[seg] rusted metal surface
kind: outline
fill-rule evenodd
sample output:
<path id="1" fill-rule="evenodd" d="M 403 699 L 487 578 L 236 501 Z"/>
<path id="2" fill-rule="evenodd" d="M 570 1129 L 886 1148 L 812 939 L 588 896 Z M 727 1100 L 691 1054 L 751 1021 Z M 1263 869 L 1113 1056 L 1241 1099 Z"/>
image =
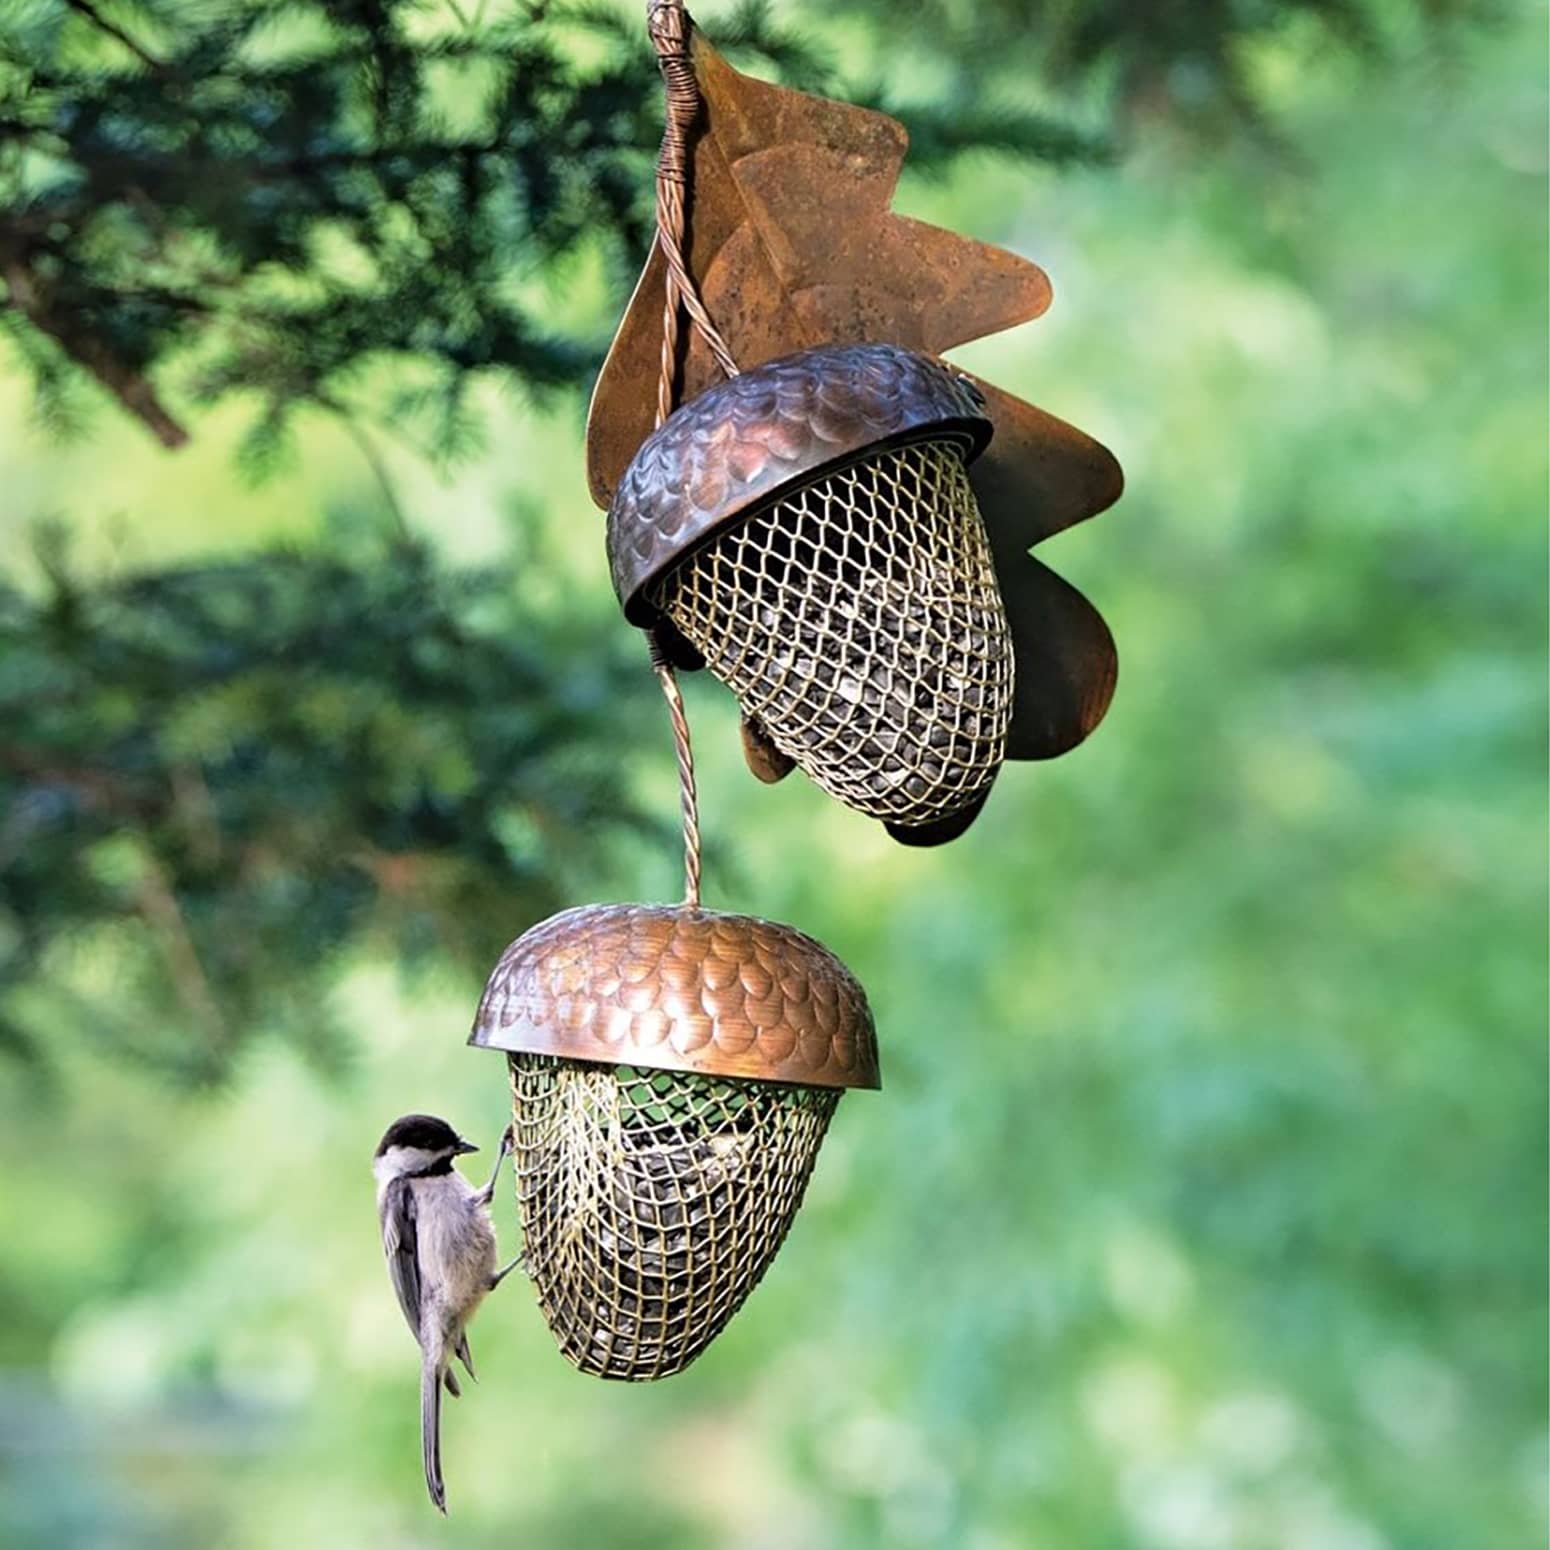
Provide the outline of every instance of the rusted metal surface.
<path id="1" fill-rule="evenodd" d="M 1014 546 L 1022 551 L 1113 506 L 1123 492 L 1123 473 L 1111 452 L 1081 430 L 970 372 L 960 372 L 980 389 L 994 429 L 992 443 L 972 467 L 971 478 L 993 544 Z"/>
<path id="2" fill-rule="evenodd" d="M 743 371 L 807 348 L 833 343 L 884 343 L 932 354 L 1037 317 L 1050 303 L 1049 282 L 1039 266 L 998 248 L 893 214 L 889 208 L 907 147 L 904 127 L 885 115 L 759 82 L 732 69 L 696 31 L 691 51 L 706 111 L 692 147 L 686 264 L 712 319 Z M 1007 756 L 1046 759 L 1069 749 L 1098 723 L 1112 695 L 1117 666 L 1112 638 L 1091 605 L 1026 556 L 1030 546 L 1107 508 L 1122 492 L 1122 476 L 1113 455 L 1082 431 L 978 378 L 996 434 L 970 471 L 1017 645 L 1017 698 Z M 661 357 L 665 264 L 654 250 L 632 298 L 594 393 L 587 434 L 588 477 L 594 500 L 609 507 L 631 461 L 652 430 Z M 686 328 L 678 342 L 678 383 L 688 400 L 724 379 L 699 332 Z"/>
<path id="3" fill-rule="evenodd" d="M 752 917 L 675 906 L 595 905 L 566 910 L 530 929 L 508 947 L 488 980 L 469 1042 L 477 1046 L 633 1066 L 830 1087 L 878 1087 L 879 1075 L 875 1029 L 863 989 L 841 962 L 822 945 L 790 927 Z"/>
<path id="4" fill-rule="evenodd" d="M 958 441 L 969 457 L 981 451 L 991 433 L 978 388 L 931 359 L 887 344 L 817 348 L 775 361 L 718 384 L 672 415 L 641 447 L 622 480 L 608 515 L 607 543 L 614 586 L 628 619 L 647 628 L 656 616 L 642 594 L 647 585 L 716 530 L 798 482 L 880 448 L 919 437 Z"/>
<path id="5" fill-rule="evenodd" d="M 796 761 L 778 748 L 760 722 L 745 713 L 740 719 L 740 733 L 745 762 L 749 770 L 763 783 L 776 784 L 796 769 Z"/>
<path id="6" fill-rule="evenodd" d="M 890 212 L 907 142 L 903 126 L 886 115 L 762 83 L 731 68 L 696 30 L 691 51 L 705 105 L 704 123 L 693 144 L 687 264 L 708 310 L 743 371 L 804 348 L 833 343 L 883 342 L 933 354 L 1040 315 L 1050 303 L 1049 281 L 1038 265 L 1002 250 Z M 666 267 L 660 252 L 652 252 L 596 386 L 588 430 L 588 471 L 594 499 L 606 509 L 626 466 L 652 427 Z M 687 336 L 680 389 L 685 402 L 723 378 L 703 340 Z"/>

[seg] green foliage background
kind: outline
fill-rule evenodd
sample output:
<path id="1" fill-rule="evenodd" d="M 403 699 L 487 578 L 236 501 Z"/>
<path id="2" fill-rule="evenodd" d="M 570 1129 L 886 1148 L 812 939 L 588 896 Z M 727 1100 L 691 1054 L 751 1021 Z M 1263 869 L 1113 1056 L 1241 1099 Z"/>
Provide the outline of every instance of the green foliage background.
<path id="1" fill-rule="evenodd" d="M 1040 551 L 1101 605 L 1122 647 L 1117 703 L 1089 745 L 1048 767 L 1012 766 L 971 834 L 942 852 L 906 853 L 800 781 L 759 789 L 739 769 L 732 702 L 713 682 L 690 683 L 709 834 L 708 901 L 792 920 L 836 948 L 870 988 L 884 1042 L 885 1091 L 844 1100 L 795 1229 L 765 1284 L 701 1363 L 660 1387 L 612 1388 L 570 1373 L 517 1280 L 480 1316 L 480 1385 L 448 1414 L 449 1525 L 429 1512 L 417 1471 L 414 1357 L 380 1266 L 367 1159 L 393 1114 L 425 1107 L 492 1141 L 505 1119 L 501 1062 L 462 1046 L 487 950 L 560 900 L 671 896 L 677 860 L 645 816 L 673 814 L 668 741 L 607 590 L 599 520 L 582 492 L 578 398 L 530 403 L 478 384 L 487 445 L 446 472 L 381 438 L 401 520 L 446 565 L 511 568 L 511 598 L 482 601 L 466 681 L 518 714 L 524 661 L 565 686 L 558 729 L 492 720 L 466 745 L 415 699 L 458 674 L 403 647 L 401 701 L 362 711 L 335 645 L 280 660 L 296 689 L 294 732 L 370 784 L 373 748 L 407 759 L 467 826 L 408 894 L 273 985 L 243 981 L 240 1040 L 215 1079 L 166 1055 L 217 1037 L 181 1000 L 149 993 L 140 938 L 102 902 L 146 875 L 134 845 L 83 847 L 78 870 L 31 877 L 32 909 L 89 907 L 90 927 L 48 944 L 4 1006 L 18 1034 L 0 1081 L 0 1544 L 31 1547 L 465 1545 L 1023 1550 L 1515 1550 L 1544 1538 L 1546 106 L 1544 12 L 1538 5 L 1436 49 L 1408 34 L 1380 69 L 1311 43 L 1296 18 L 1240 60 L 1275 128 L 1199 140 L 1157 123 L 1114 165 L 1059 172 L 975 157 L 905 186 L 903 208 L 1038 257 L 1058 289 L 1050 316 L 960 358 L 1103 438 L 1130 479 L 1120 507 Z M 257 486 L 232 473 L 251 415 L 221 404 L 174 455 L 106 407 L 68 444 L 29 421 L 32 382 L 17 358 L 0 378 L 0 537 L 17 610 L 51 596 L 26 536 L 41 518 L 63 525 L 72 575 L 124 578 L 116 626 L 133 643 L 136 575 L 175 562 L 205 566 L 212 597 L 264 545 L 389 573 L 391 515 L 361 444 L 325 415 L 298 424 L 294 457 Z M 242 708 L 172 682 L 162 714 L 199 756 L 242 742 Z M 514 768 L 502 804 L 469 771 L 551 734 L 586 758 L 535 796 Z M 580 259 L 537 279 L 556 312 L 604 327 L 618 296 Z M 286 905 L 245 874 L 242 908 L 208 877 L 217 936 L 257 931 Z M 57 739 L 91 743 L 67 672 L 59 682 Z M 0 615 L 10 686 L 70 663 L 21 655 Z M 390 622 L 436 599 L 384 586 Z M 502 855 L 507 889 L 456 857 Z M 587 801 L 629 817 L 598 833 Z M 327 831 L 285 853 L 327 857 Z"/>

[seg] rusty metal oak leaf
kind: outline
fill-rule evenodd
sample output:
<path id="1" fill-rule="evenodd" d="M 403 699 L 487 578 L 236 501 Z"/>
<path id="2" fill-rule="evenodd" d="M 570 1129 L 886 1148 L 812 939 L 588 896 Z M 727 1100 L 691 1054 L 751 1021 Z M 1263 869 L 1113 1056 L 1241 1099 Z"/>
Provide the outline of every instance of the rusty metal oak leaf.
<path id="1" fill-rule="evenodd" d="M 734 70 L 695 30 L 691 53 L 705 109 L 693 139 L 685 257 L 708 312 L 743 370 L 820 344 L 887 343 L 932 355 L 1040 316 L 1050 302 L 1049 280 L 1037 264 L 987 244 L 893 213 L 890 207 L 906 152 L 906 130 L 888 115 L 765 83 Z M 995 429 L 988 447 L 969 469 L 1009 619 L 1015 656 L 1015 697 L 1005 756 L 1020 759 L 1053 758 L 1080 743 L 1104 716 L 1118 668 L 1113 640 L 1100 615 L 1080 593 L 1028 554 L 1032 545 L 1111 506 L 1122 490 L 1122 471 L 1109 451 L 1075 427 L 969 373 Z M 607 510 L 630 461 L 652 430 L 661 357 L 666 265 L 659 246 L 648 258 L 597 383 L 587 426 L 588 479 L 594 501 Z M 685 328 L 679 338 L 679 401 L 687 401 L 724 379 L 699 331 Z M 744 731 L 750 764 L 762 779 L 778 778 L 756 729 Z M 952 822 L 940 837 L 918 832 L 914 843 L 937 843 L 966 827 L 972 812 Z"/>

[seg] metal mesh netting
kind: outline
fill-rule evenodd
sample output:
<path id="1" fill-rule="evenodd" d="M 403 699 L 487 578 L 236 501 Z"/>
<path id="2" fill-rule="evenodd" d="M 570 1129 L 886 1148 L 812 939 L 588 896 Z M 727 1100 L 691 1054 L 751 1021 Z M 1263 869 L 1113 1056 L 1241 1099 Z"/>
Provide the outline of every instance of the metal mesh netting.
<path id="1" fill-rule="evenodd" d="M 706 1348 L 739 1308 L 776 1254 L 801 1200 L 841 1090 L 577 1061 L 535 1054 L 509 1056 L 514 1102 L 514 1158 L 526 1264 L 544 1314 L 564 1354 L 582 1370 L 606 1378 L 644 1381 L 678 1372 Z"/>
<path id="2" fill-rule="evenodd" d="M 1004 757 L 1012 704 L 1013 660 L 1008 625 L 975 497 L 957 446 L 938 440 L 898 447 L 831 473 L 754 516 L 723 530 L 652 586 L 650 597 L 770 736 L 821 788 L 863 813 L 908 826 L 934 822 L 968 806 L 990 786 Z"/>

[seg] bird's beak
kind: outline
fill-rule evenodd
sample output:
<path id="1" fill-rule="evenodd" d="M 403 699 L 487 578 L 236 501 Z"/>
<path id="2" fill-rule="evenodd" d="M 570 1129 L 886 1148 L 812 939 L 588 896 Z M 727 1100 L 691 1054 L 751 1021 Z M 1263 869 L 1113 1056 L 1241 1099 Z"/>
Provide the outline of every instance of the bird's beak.
<path id="1" fill-rule="evenodd" d="M 480 1150 L 478 1146 L 460 1137 L 454 1150 L 454 1155 L 462 1155 L 476 1152 Z"/>

